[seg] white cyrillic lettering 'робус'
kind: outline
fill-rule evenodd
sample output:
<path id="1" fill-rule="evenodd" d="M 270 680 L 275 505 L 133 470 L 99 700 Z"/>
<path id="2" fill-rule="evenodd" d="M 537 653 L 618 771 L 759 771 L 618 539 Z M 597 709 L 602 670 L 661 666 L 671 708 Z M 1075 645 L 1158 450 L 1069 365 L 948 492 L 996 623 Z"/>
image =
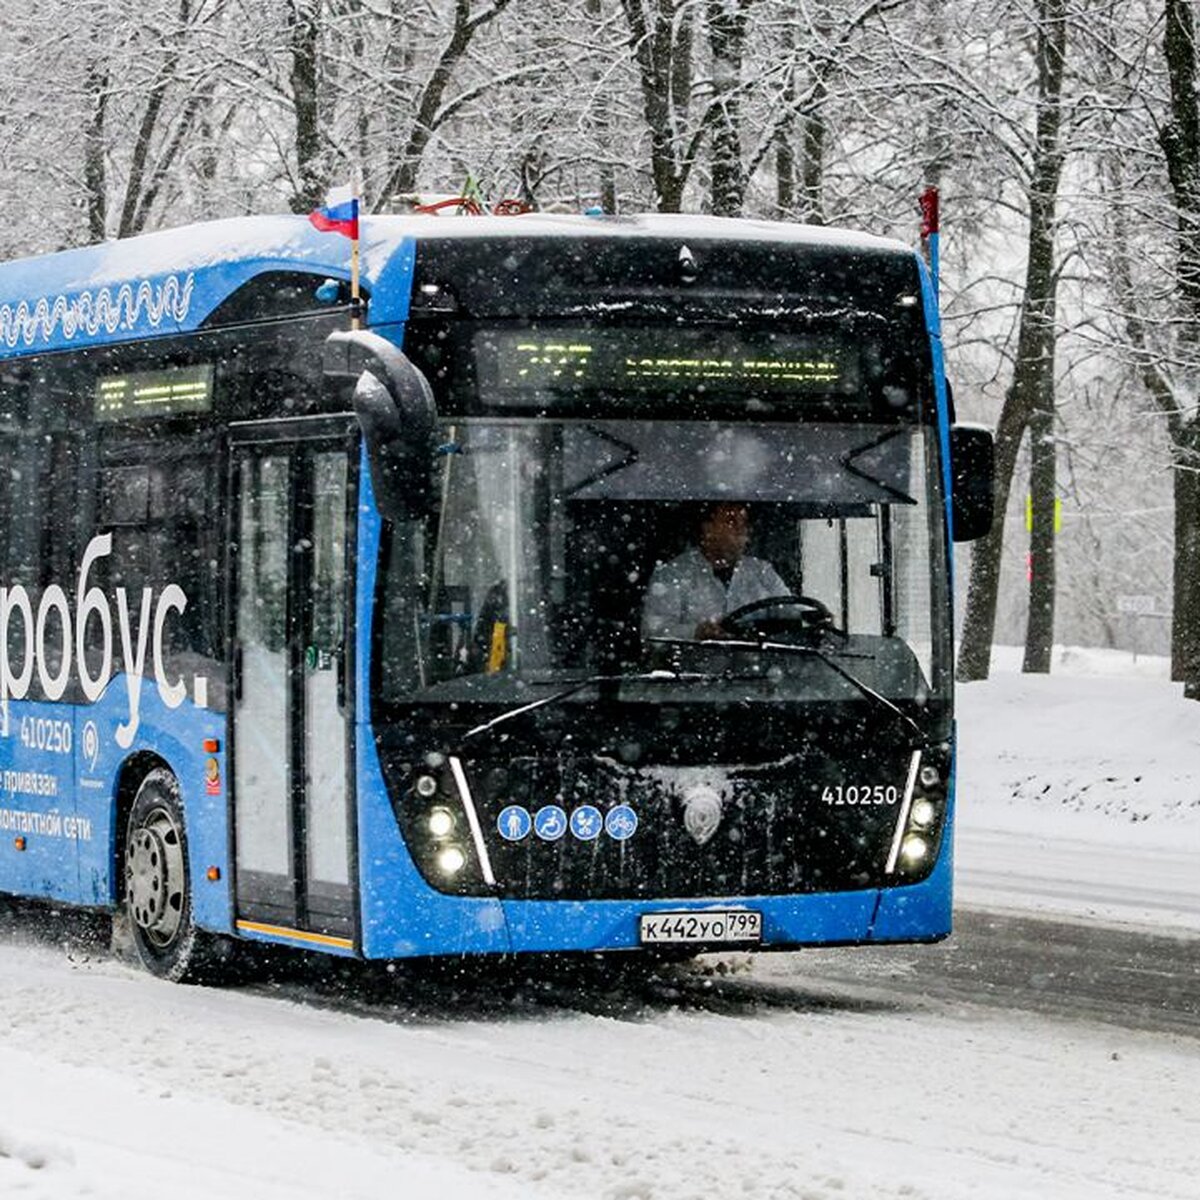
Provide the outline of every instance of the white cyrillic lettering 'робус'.
<path id="1" fill-rule="evenodd" d="M 35 614 L 29 592 L 22 583 L 0 588 L 0 705 L 27 697 L 35 669 L 45 698 L 54 702 L 64 695 L 74 667 L 84 696 L 90 703 L 100 699 L 111 681 L 114 667 L 113 605 L 100 586 L 89 586 L 89 577 L 98 561 L 112 553 L 112 534 L 93 536 L 83 554 L 77 579 L 75 611 L 72 615 L 66 591 L 56 583 L 45 587 Z M 183 679 L 168 680 L 164 657 L 164 635 L 170 613 L 183 614 L 189 598 L 176 583 L 164 587 L 155 604 L 152 587 L 141 588 L 135 630 L 127 588 L 115 588 L 118 630 L 127 690 L 127 719 L 117 727 L 116 740 L 123 749 L 131 746 L 140 723 L 140 699 L 148 652 L 159 696 L 166 708 L 177 708 L 187 696 Z M 10 659 L 9 645 L 24 645 L 20 665 Z M 90 662 L 85 649 L 91 643 L 94 656 Z M 19 628 L 19 638 L 9 638 Z"/>

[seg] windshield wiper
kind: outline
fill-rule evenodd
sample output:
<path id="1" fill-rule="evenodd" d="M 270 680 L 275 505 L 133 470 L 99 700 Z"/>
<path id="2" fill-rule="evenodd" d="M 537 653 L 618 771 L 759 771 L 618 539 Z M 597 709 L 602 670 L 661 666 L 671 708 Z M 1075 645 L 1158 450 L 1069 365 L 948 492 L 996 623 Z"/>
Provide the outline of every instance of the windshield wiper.
<path id="1" fill-rule="evenodd" d="M 631 682 L 664 681 L 709 682 L 731 678 L 725 673 L 684 672 L 663 669 L 650 672 L 631 674 L 599 675 L 590 676 L 550 695 L 505 711 L 466 732 L 461 739 L 460 745 L 474 737 L 491 731 L 499 724 L 541 708 L 557 704 L 590 687 Z"/>
<path id="2" fill-rule="evenodd" d="M 762 642 L 762 648 L 800 654 L 817 658 L 850 684 L 864 696 L 883 707 L 908 724 L 919 737 L 924 737 L 924 733 L 918 724 L 892 701 L 875 690 L 851 672 L 839 664 L 830 653 L 817 647 L 805 646 L 795 646 L 784 643 Z M 840 657 L 852 657 L 847 653 L 843 653 Z"/>
<path id="3" fill-rule="evenodd" d="M 645 639 L 648 644 L 749 649 L 760 649 L 767 645 L 772 648 L 798 650 L 803 653 L 816 653 L 816 648 L 782 643 L 767 643 L 759 640 L 720 638 L 706 638 L 662 636 L 651 636 Z M 863 651 L 836 650 L 837 657 L 874 660 L 876 655 Z M 840 637 L 848 636 L 840 630 L 830 630 Z"/>
<path id="4" fill-rule="evenodd" d="M 766 641 L 735 639 L 694 639 L 652 638 L 651 641 L 669 642 L 675 644 L 693 645 L 716 648 L 766 650 L 788 653 L 817 658 L 867 698 L 886 709 L 909 725 L 920 737 L 925 735 L 918 724 L 893 702 L 836 662 L 833 654 L 818 647 Z M 872 655 L 847 651 L 838 651 L 837 656 L 843 658 L 874 658 Z"/>

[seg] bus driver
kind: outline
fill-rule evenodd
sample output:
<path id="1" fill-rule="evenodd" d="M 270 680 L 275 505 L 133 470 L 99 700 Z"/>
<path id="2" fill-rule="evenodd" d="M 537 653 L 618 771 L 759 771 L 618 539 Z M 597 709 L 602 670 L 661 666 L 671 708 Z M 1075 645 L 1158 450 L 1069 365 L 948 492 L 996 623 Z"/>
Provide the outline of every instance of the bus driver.
<path id="1" fill-rule="evenodd" d="M 706 505 L 699 518 L 697 543 L 669 562 L 659 564 L 653 572 L 643 605 L 642 632 L 644 638 L 712 639 L 727 636 L 721 620 L 738 608 L 770 597 L 789 596 L 791 591 L 768 562 L 745 554 L 750 530 L 748 506 L 743 503 L 719 502 Z"/>

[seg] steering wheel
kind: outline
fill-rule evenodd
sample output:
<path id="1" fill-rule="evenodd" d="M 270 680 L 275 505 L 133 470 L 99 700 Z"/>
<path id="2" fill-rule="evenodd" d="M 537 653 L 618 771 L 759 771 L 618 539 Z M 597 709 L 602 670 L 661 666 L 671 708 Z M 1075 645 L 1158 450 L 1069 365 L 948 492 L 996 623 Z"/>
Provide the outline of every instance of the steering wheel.
<path id="1" fill-rule="evenodd" d="M 798 622 L 802 630 L 815 632 L 828 631 L 837 632 L 832 611 L 821 600 L 803 595 L 784 595 L 766 597 L 741 606 L 722 617 L 721 624 L 735 632 L 755 630 L 766 632 L 772 625 L 780 628 L 795 627 Z M 747 620 L 756 614 L 765 613 L 782 608 L 800 609 L 798 616 L 775 614 L 761 622 Z"/>

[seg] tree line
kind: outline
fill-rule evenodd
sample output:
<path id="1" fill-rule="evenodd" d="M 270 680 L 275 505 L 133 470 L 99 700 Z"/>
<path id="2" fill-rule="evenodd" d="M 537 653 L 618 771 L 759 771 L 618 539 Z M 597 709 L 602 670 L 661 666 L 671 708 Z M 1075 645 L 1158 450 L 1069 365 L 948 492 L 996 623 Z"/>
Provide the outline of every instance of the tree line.
<path id="1" fill-rule="evenodd" d="M 20 256 L 225 215 L 315 207 L 330 186 L 358 179 L 367 212 L 396 211 L 411 192 L 455 192 L 473 178 L 490 198 L 511 197 L 545 210 L 698 211 L 859 228 L 915 242 L 920 191 L 935 184 L 943 196 L 942 297 L 947 357 L 960 418 L 985 420 L 997 429 L 997 527 L 968 555 L 961 588 L 960 678 L 986 677 L 993 641 L 1024 641 L 1026 670 L 1048 671 L 1054 641 L 1166 651 L 1187 695 L 1200 699 L 1200 144 L 1194 4 L 1187 0 L 167 0 L 47 0 L 36 7 L 0 0 L 0 257 Z"/>

